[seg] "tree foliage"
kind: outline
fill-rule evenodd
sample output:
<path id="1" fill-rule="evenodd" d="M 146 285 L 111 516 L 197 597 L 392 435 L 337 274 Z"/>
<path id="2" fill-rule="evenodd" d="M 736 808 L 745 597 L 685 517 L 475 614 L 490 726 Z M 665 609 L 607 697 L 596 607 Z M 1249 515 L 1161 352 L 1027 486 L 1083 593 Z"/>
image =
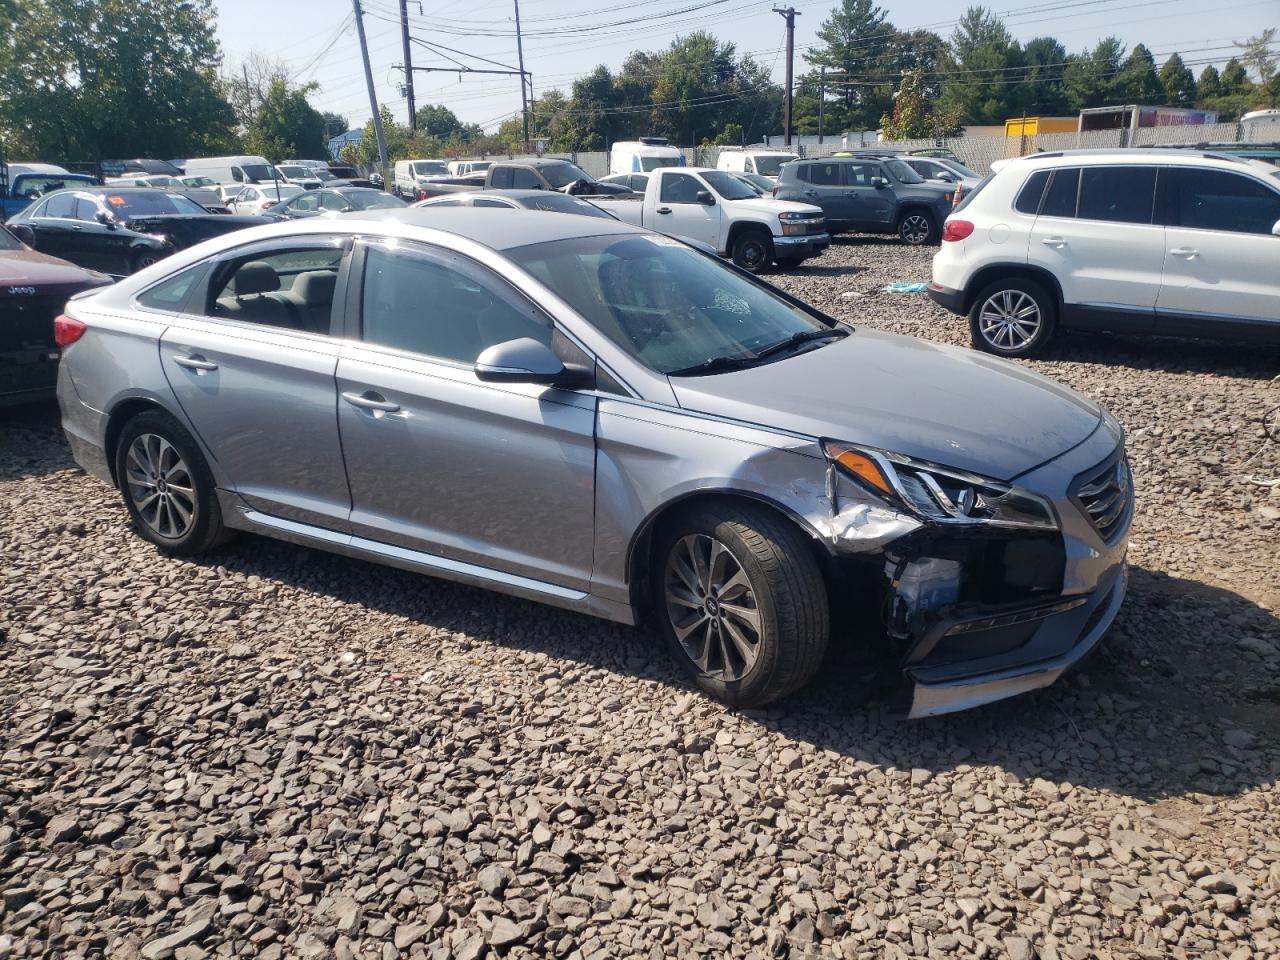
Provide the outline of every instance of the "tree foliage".
<path id="1" fill-rule="evenodd" d="M 291 88 L 284 77 L 275 77 L 269 83 L 244 136 L 244 145 L 247 152 L 265 157 L 273 162 L 291 158 L 319 158 L 327 156 L 327 141 L 324 116 L 310 105 L 306 96 L 314 91 L 315 85 Z"/>
<path id="2" fill-rule="evenodd" d="M 887 140 L 905 140 L 925 138 L 939 138 L 959 135 L 961 127 L 958 109 L 953 105 L 941 105 L 929 102 L 922 68 L 917 67 L 904 74 L 894 101 L 893 113 L 881 118 L 880 125 Z"/>

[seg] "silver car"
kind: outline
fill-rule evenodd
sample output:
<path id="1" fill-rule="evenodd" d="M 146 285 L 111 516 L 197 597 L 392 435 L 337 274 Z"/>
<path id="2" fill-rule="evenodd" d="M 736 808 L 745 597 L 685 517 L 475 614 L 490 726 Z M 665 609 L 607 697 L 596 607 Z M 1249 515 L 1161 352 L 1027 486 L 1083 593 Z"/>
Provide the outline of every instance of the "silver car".
<path id="1" fill-rule="evenodd" d="M 1095 404 L 1019 366 L 970 351 L 842 325 L 792 297 L 678 241 L 606 219 L 519 210 L 495 217 L 460 208 L 386 211 L 247 229 L 181 252 L 110 287 L 72 300 L 57 324 L 62 420 L 78 463 L 119 490 L 140 535 L 171 554 L 198 554 L 242 530 L 481 586 L 630 624 L 652 616 L 678 660 L 702 688 L 732 705 L 761 705 L 801 688 L 821 666 L 836 613 L 849 606 L 878 612 L 882 624 L 856 642 L 888 645 L 913 685 L 913 716 L 953 711 L 1047 685 L 1090 653 L 1115 617 L 1125 591 L 1125 547 L 1133 500 L 1120 426 Z"/>

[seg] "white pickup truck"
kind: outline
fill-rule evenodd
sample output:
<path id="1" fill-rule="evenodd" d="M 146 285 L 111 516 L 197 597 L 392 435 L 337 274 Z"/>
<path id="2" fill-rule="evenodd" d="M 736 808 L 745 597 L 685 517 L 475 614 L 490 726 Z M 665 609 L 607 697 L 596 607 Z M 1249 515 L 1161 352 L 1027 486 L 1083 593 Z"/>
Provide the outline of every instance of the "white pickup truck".
<path id="1" fill-rule="evenodd" d="M 624 221 L 662 233 L 706 243 L 744 269 L 758 273 L 774 263 L 789 269 L 824 251 L 830 242 L 822 209 L 808 204 L 776 200 L 761 195 L 736 174 L 707 168 L 673 167 L 650 171 L 643 198 L 631 199 L 625 197 L 593 199 L 593 203 Z"/>

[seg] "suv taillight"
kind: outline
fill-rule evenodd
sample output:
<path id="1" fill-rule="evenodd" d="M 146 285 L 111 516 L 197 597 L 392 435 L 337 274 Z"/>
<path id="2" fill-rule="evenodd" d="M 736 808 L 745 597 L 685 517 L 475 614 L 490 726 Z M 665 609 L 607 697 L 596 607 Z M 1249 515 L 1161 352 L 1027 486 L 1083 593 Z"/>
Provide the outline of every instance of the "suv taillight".
<path id="1" fill-rule="evenodd" d="M 942 237 L 943 242 L 953 242 L 963 240 L 972 234 L 975 228 L 972 221 L 949 219 L 945 222 Z"/>
<path id="2" fill-rule="evenodd" d="M 87 330 L 87 325 L 78 319 L 63 314 L 54 318 L 54 342 L 61 348 L 65 348 L 80 339 Z"/>
<path id="3" fill-rule="evenodd" d="M 772 194 L 774 198 L 776 198 L 780 189 L 780 185 L 775 185 L 772 189 Z"/>

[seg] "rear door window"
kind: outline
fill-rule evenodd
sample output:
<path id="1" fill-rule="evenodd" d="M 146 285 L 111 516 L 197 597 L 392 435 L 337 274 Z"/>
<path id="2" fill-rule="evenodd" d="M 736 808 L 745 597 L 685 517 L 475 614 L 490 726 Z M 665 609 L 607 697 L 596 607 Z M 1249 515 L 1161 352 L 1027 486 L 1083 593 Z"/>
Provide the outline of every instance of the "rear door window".
<path id="1" fill-rule="evenodd" d="M 1270 235 L 1273 225 L 1280 220 L 1280 193 L 1251 178 L 1225 171 L 1188 168 L 1163 168 L 1160 173 L 1160 187 L 1159 220 L 1166 225 L 1186 228 Z"/>
<path id="2" fill-rule="evenodd" d="M 512 188 L 513 170 L 509 167 L 497 167 L 492 169 L 489 182 L 491 187 L 503 189 Z"/>
<path id="3" fill-rule="evenodd" d="M 1081 219 L 1151 225 L 1155 189 L 1156 171 L 1155 167 L 1113 166 L 1083 167 L 1081 178 L 1077 216 Z"/>
<path id="4" fill-rule="evenodd" d="M 1045 217 L 1074 218 L 1076 214 L 1077 199 L 1079 190 L 1079 169 L 1059 169 L 1054 171 L 1040 211 L 1040 216 Z"/>
<path id="5" fill-rule="evenodd" d="M 531 170 L 523 168 L 518 168 L 512 171 L 512 186 L 517 189 L 537 189 L 541 188 L 542 184 Z"/>
<path id="6" fill-rule="evenodd" d="M 842 163 L 830 162 L 832 163 L 811 163 L 803 165 L 798 173 L 798 178 L 813 185 L 824 186 L 840 186 L 842 181 L 841 172 Z"/>
<path id="7" fill-rule="evenodd" d="M 69 192 L 54 194 L 48 201 L 40 215 L 45 217 L 70 219 L 74 218 L 74 212 L 76 201 L 75 195 Z"/>

